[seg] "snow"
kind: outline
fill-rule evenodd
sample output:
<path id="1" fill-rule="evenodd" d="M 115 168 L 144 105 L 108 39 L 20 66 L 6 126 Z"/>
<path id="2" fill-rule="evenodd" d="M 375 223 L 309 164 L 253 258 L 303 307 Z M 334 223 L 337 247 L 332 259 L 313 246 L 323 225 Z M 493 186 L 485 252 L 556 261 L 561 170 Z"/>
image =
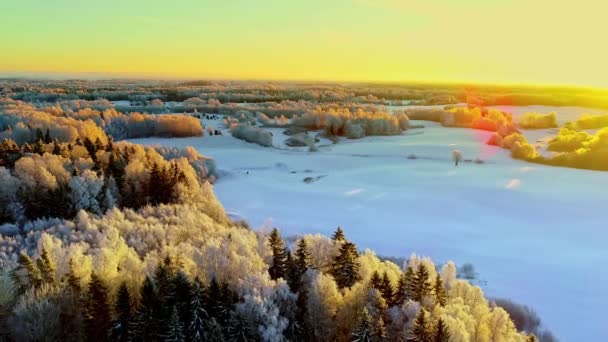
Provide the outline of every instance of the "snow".
<path id="1" fill-rule="evenodd" d="M 607 173 L 536 165 L 510 158 L 507 151 L 484 144 L 492 133 L 467 129 L 445 128 L 431 122 L 413 122 L 423 124 L 425 128 L 411 130 L 400 136 L 366 138 L 358 140 L 340 140 L 339 144 L 323 143 L 318 152 L 310 153 L 303 149 L 286 149 L 279 129 L 273 129 L 276 148 L 265 148 L 235 139 L 229 135 L 176 139 L 135 139 L 136 143 L 183 147 L 194 146 L 201 154 L 213 157 L 224 174 L 215 185 L 215 192 L 228 212 L 246 219 L 256 228 L 271 225 L 281 228 L 283 235 L 314 233 L 331 234 L 338 224 L 344 227 L 346 234 L 362 249 L 371 248 L 381 255 L 408 256 L 413 252 L 429 256 L 438 262 L 453 260 L 459 265 L 470 261 L 480 275 L 480 283 L 487 295 L 511 298 L 535 309 L 547 327 L 563 340 L 608 340 L 603 311 L 608 304 L 608 296 L 604 288 L 608 278 L 602 267 L 608 263 L 608 251 L 605 247 L 608 234 L 605 215 Z M 455 149 L 461 150 L 465 162 L 454 168 L 451 152 Z M 516 110 L 522 111 L 548 111 L 537 107 Z M 482 158 L 482 165 L 465 161 Z M 406 158 L 413 154 L 417 159 Z"/>

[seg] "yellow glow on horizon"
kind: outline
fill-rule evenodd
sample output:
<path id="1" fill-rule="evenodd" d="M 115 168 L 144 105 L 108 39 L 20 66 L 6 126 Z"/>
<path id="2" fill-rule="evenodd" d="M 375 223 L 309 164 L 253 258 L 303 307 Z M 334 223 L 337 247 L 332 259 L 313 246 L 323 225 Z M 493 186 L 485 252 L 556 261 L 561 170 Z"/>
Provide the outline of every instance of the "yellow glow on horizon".
<path id="1" fill-rule="evenodd" d="M 125 4 L 117 0 L 106 1 L 91 8 L 87 3 L 74 0 L 59 0 L 54 2 L 9 0 L 0 16 L 0 30 L 9 33 L 0 56 L 0 72 L 66 73 L 85 73 L 172 78 L 222 78 L 378 81 L 387 82 L 422 81 L 457 81 L 495 83 L 562 84 L 608 87 L 608 47 L 598 38 L 604 31 L 604 13 L 608 13 L 608 4 L 594 0 L 581 0 L 574 4 L 543 0 L 460 0 L 352 0 L 292 2 L 273 0 L 248 1 L 180 0 L 172 2 L 134 0 Z"/>

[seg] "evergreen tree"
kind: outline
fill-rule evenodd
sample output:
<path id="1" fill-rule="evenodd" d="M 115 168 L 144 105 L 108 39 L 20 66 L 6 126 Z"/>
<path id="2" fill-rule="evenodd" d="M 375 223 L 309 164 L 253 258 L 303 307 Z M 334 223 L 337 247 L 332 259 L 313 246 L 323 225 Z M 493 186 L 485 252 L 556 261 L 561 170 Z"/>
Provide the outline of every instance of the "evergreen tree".
<path id="1" fill-rule="evenodd" d="M 184 329 L 188 328 L 190 323 L 192 319 L 192 305 L 193 297 L 192 285 L 187 277 L 182 271 L 178 271 L 173 278 L 173 285 L 175 296 L 175 304 L 179 315 L 180 321 Z"/>
<path id="2" fill-rule="evenodd" d="M 42 130 L 39 128 L 38 127 L 35 131 L 35 138 L 34 142 L 43 142 L 44 140 L 44 136 Z"/>
<path id="3" fill-rule="evenodd" d="M 387 340 L 387 336 L 385 323 L 383 318 L 381 314 L 375 319 L 372 330 L 373 336 L 372 341 L 375 342 L 382 342 Z"/>
<path id="4" fill-rule="evenodd" d="M 47 127 L 44 139 L 44 141 L 46 144 L 50 144 L 52 141 L 52 140 L 49 129 Z"/>
<path id="5" fill-rule="evenodd" d="M 58 141 L 54 141 L 53 144 L 53 149 L 52 154 L 56 155 L 60 155 L 61 153 L 61 147 Z"/>
<path id="6" fill-rule="evenodd" d="M 224 334 L 222 328 L 222 327 L 215 318 L 211 318 L 207 323 L 208 328 L 207 331 L 206 338 L 205 340 L 209 342 L 224 342 L 225 340 Z"/>
<path id="7" fill-rule="evenodd" d="M 251 333 L 249 326 L 246 320 L 241 317 L 234 311 L 232 311 L 228 322 L 227 329 L 227 340 L 231 342 L 246 342 L 254 340 Z"/>
<path id="8" fill-rule="evenodd" d="M 130 329 L 132 312 L 131 305 L 131 297 L 125 282 L 122 282 L 119 288 L 114 308 L 115 316 L 116 317 L 112 325 L 112 340 L 115 341 L 125 342 L 130 341 Z"/>
<path id="9" fill-rule="evenodd" d="M 389 306 L 393 305 L 394 300 L 393 296 L 394 294 L 394 290 L 387 273 L 385 272 L 384 272 L 381 280 L 380 289 L 379 289 L 381 292 L 383 297 Z"/>
<path id="10" fill-rule="evenodd" d="M 300 273 L 300 274 L 304 274 L 311 264 L 312 255 L 309 248 L 305 238 L 301 238 L 298 243 L 297 248 L 295 254 L 295 261 Z"/>
<path id="11" fill-rule="evenodd" d="M 43 247 L 41 253 L 40 257 L 38 258 L 36 262 L 41 275 L 41 278 L 44 283 L 51 284 L 56 284 L 56 267 L 54 263 L 51 259 L 45 247 Z"/>
<path id="12" fill-rule="evenodd" d="M 180 342 L 185 341 L 185 337 L 183 331 L 183 327 L 179 317 L 179 313 L 175 305 L 170 310 L 171 314 L 168 322 L 167 329 L 163 337 L 163 341 L 170 342 Z"/>
<path id="13" fill-rule="evenodd" d="M 300 286 L 300 274 L 297 266 L 295 262 L 292 257 L 291 253 L 285 247 L 286 260 L 285 264 L 287 269 L 286 274 L 287 282 L 292 292 L 297 293 Z"/>
<path id="14" fill-rule="evenodd" d="M 429 281 L 429 273 L 426 267 L 423 263 L 420 263 L 417 268 L 415 275 L 412 282 L 411 291 L 411 296 L 414 301 L 421 302 L 424 297 L 430 294 L 431 290 L 431 285 Z"/>
<path id="15" fill-rule="evenodd" d="M 203 341 L 204 337 L 204 332 L 205 326 L 204 322 L 207 317 L 207 314 L 203 306 L 203 291 L 201 286 L 198 280 L 195 280 L 192 287 L 191 300 L 192 315 L 189 327 L 189 339 L 194 342 L 198 342 Z"/>
<path id="16" fill-rule="evenodd" d="M 335 257 L 331 268 L 330 273 L 334 278 L 339 288 L 352 287 L 355 283 L 361 279 L 360 270 L 360 265 L 358 259 L 359 255 L 355 244 L 351 242 L 345 242 L 340 247 L 339 254 Z"/>
<path id="17" fill-rule="evenodd" d="M 158 336 L 158 327 L 155 318 L 157 315 L 156 311 L 160 310 L 161 301 L 157 298 L 153 282 L 149 277 L 146 277 L 142 286 L 140 304 L 136 313 L 132 330 L 132 335 L 135 341 L 147 341 L 156 340 Z"/>
<path id="18" fill-rule="evenodd" d="M 164 195 L 163 192 L 164 181 L 162 171 L 159 166 L 155 161 L 151 168 L 148 188 L 148 192 L 150 196 L 150 203 L 154 205 L 161 203 Z"/>
<path id="19" fill-rule="evenodd" d="M 434 332 L 432 341 L 435 342 L 449 342 L 451 335 L 446 324 L 445 323 L 442 318 L 439 318 L 436 324 Z"/>
<path id="20" fill-rule="evenodd" d="M 406 300 L 409 299 L 413 299 L 414 295 L 416 291 L 416 273 L 413 267 L 409 266 L 408 266 L 404 275 L 404 279 L 406 287 Z"/>
<path id="21" fill-rule="evenodd" d="M 414 322 L 409 331 L 409 336 L 407 340 L 409 342 L 432 342 L 432 334 L 430 331 L 427 320 L 427 313 L 425 309 L 421 308 L 414 321 Z"/>
<path id="22" fill-rule="evenodd" d="M 287 255 L 288 275 L 288 280 L 291 290 L 295 293 L 299 292 L 301 288 L 301 283 L 303 274 L 307 271 L 310 266 L 312 256 L 307 243 L 305 239 L 301 238 L 298 243 L 297 248 L 295 252 L 295 259 L 292 260 L 290 253 L 286 250 Z"/>
<path id="23" fill-rule="evenodd" d="M 352 334 L 351 342 L 373 342 L 373 331 L 371 322 L 371 318 L 367 309 L 368 308 L 363 308 L 363 309 L 360 315 L 359 320 L 355 329 Z"/>
<path id="24" fill-rule="evenodd" d="M 439 274 L 437 274 L 436 277 L 433 290 L 435 297 L 435 303 L 443 307 L 447 304 L 447 294 L 441 278 Z"/>
<path id="25" fill-rule="evenodd" d="M 110 309 L 108 299 L 108 291 L 102 280 L 98 277 L 96 273 L 92 273 L 90 282 L 88 288 L 88 294 L 86 302 L 86 315 L 85 322 L 87 339 L 90 341 L 104 341 L 108 340 L 108 336 L 111 326 L 111 320 Z"/>
<path id="26" fill-rule="evenodd" d="M 273 260 L 272 264 L 269 269 L 269 272 L 271 279 L 285 278 L 287 269 L 286 264 L 287 254 L 286 256 L 284 243 L 277 228 L 274 228 L 269 237 L 269 244 L 272 251 L 273 256 Z"/>
<path id="27" fill-rule="evenodd" d="M 331 237 L 333 241 L 337 242 L 342 241 L 346 241 L 345 235 L 344 232 L 340 226 L 338 226 L 336 230 Z"/>
<path id="28" fill-rule="evenodd" d="M 408 292 L 406 281 L 406 278 L 405 274 L 400 277 L 396 288 L 393 297 L 394 301 L 393 305 L 401 305 L 407 300 Z M 407 269 L 410 270 L 410 268 Z"/>
<path id="29" fill-rule="evenodd" d="M 82 291 L 80 278 L 76 275 L 74 270 L 73 259 L 70 259 L 68 265 L 68 269 L 67 280 L 68 286 L 76 298 L 80 298 L 81 291 L 81 289 Z"/>
<path id="30" fill-rule="evenodd" d="M 374 270 L 374 271 L 371 276 L 369 282 L 369 287 L 371 288 L 380 290 L 381 288 L 381 281 L 382 281 L 379 274 L 377 270 Z"/>
<path id="31" fill-rule="evenodd" d="M 17 293 L 21 294 L 31 287 L 37 287 L 41 285 L 42 281 L 42 277 L 38 268 L 29 256 L 25 253 L 21 251 L 18 262 L 18 266 L 11 272 L 11 277 L 17 289 Z"/>

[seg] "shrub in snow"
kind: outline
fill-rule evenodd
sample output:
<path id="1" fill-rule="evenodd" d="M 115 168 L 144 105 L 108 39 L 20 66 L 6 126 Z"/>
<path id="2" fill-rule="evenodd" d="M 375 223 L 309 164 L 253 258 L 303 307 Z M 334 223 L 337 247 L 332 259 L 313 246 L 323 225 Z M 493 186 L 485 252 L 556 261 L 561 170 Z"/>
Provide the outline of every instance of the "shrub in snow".
<path id="1" fill-rule="evenodd" d="M 255 143 L 265 147 L 269 147 L 272 146 L 272 134 L 268 131 L 256 126 L 252 126 L 248 123 L 244 123 L 242 124 L 236 124 L 231 126 L 230 131 L 233 137 L 252 143 Z"/>
<path id="2" fill-rule="evenodd" d="M 533 129 L 552 128 L 557 127 L 557 122 L 556 113 L 552 112 L 547 114 L 538 113 L 534 112 L 525 112 L 522 116 L 518 118 L 518 125 L 523 128 L 529 129 Z"/>
<path id="3" fill-rule="evenodd" d="M 309 146 L 313 144 L 315 140 L 313 136 L 310 135 L 306 132 L 302 133 L 298 133 L 291 136 L 285 141 L 285 144 L 289 146 L 298 147 L 305 146 Z"/>

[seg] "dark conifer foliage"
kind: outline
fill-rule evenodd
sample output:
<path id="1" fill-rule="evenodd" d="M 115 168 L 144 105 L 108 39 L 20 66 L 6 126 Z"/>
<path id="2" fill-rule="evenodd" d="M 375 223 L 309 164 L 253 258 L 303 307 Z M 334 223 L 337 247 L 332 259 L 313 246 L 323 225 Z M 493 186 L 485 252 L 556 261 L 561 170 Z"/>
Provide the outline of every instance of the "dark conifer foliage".
<path id="1" fill-rule="evenodd" d="M 447 342 L 450 340 L 451 334 L 446 324 L 442 318 L 439 318 L 436 322 L 432 340 L 434 342 Z"/>
<path id="2" fill-rule="evenodd" d="M 272 265 L 270 266 L 269 271 L 271 279 L 285 278 L 287 270 L 287 252 L 286 254 L 284 243 L 277 228 L 274 228 L 269 237 L 269 245 L 272 251 L 273 257 Z"/>
<path id="3" fill-rule="evenodd" d="M 437 274 L 433 286 L 433 291 L 435 298 L 435 303 L 443 307 L 447 304 L 447 292 L 444 286 L 443 287 L 443 282 L 439 274 Z"/>
<path id="4" fill-rule="evenodd" d="M 86 300 L 86 314 L 85 318 L 86 336 L 89 341 L 105 341 L 109 340 L 109 334 L 111 326 L 111 316 L 108 295 L 108 289 L 100 278 L 93 272 L 88 288 L 88 292 Z"/>
<path id="5" fill-rule="evenodd" d="M 131 304 L 132 299 L 126 284 L 123 282 L 119 287 L 114 308 L 114 316 L 115 318 L 112 324 L 111 335 L 111 340 L 113 341 L 126 342 L 131 340 L 132 302 Z"/>
<path id="6" fill-rule="evenodd" d="M 408 342 L 432 342 L 433 335 L 431 330 L 429 327 L 429 323 L 427 319 L 427 313 L 425 309 L 421 308 L 416 317 L 413 324 L 410 329 L 409 333 Z"/>
<path id="7" fill-rule="evenodd" d="M 352 287 L 355 283 L 361 279 L 360 270 L 360 265 L 357 259 L 359 255 L 355 244 L 347 241 L 340 246 L 339 253 L 335 258 L 331 268 L 331 273 L 334 277 L 339 288 Z"/>
<path id="8" fill-rule="evenodd" d="M 410 282 L 411 286 L 409 286 L 410 293 L 413 300 L 420 302 L 423 298 L 431 293 L 431 284 L 429 280 L 429 272 L 424 264 L 420 263 L 417 268 L 412 280 Z"/>
<path id="9" fill-rule="evenodd" d="M 361 313 L 359 317 L 358 324 L 353 332 L 351 342 L 374 342 L 374 338 L 372 325 L 371 318 L 368 311 L 365 307 Z"/>
<path id="10" fill-rule="evenodd" d="M 338 226 L 336 230 L 333 234 L 331 238 L 335 241 L 337 242 L 340 241 L 345 241 L 345 236 L 344 232 L 340 226 Z"/>

